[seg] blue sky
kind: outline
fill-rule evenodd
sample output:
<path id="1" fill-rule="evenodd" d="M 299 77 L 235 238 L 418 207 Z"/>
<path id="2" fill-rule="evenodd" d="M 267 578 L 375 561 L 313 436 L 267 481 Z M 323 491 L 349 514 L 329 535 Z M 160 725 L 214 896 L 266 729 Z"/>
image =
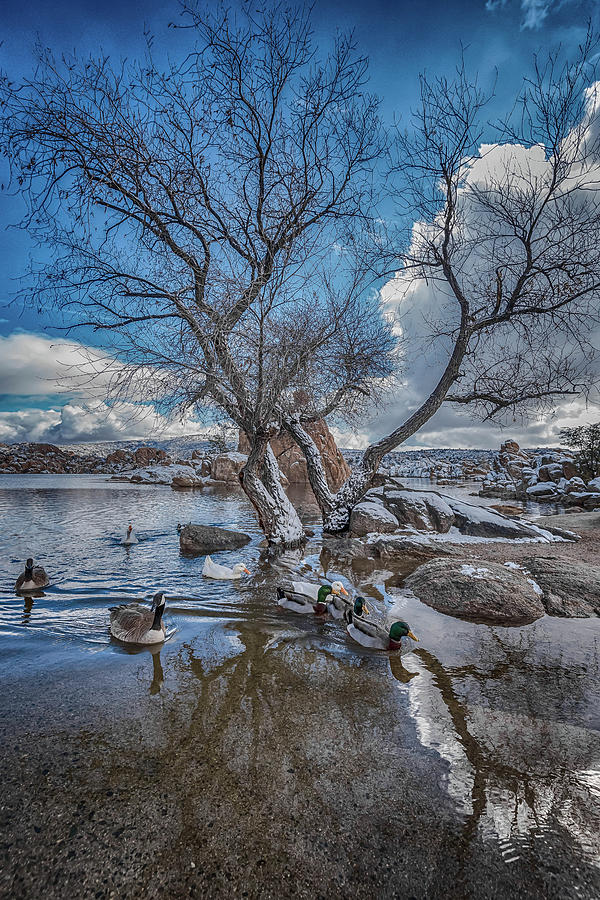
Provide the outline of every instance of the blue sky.
<path id="1" fill-rule="evenodd" d="M 584 36 L 588 19 L 599 26 L 599 4 L 590 0 L 447 0 L 443 2 L 372 2 L 317 0 L 313 18 L 318 41 L 326 43 L 337 28 L 354 29 L 359 47 L 370 59 L 372 89 L 383 98 L 385 116 L 405 118 L 416 99 L 419 72 L 451 73 L 463 48 L 469 70 L 478 73 L 483 88 L 491 86 L 497 76 L 496 95 L 487 112 L 492 119 L 505 112 L 535 54 L 561 43 L 568 53 Z M 80 53 L 103 51 L 115 57 L 133 57 L 143 52 L 147 30 L 155 34 L 154 51 L 177 56 L 187 41 L 188 33 L 167 28 L 168 22 L 178 18 L 178 5 L 160 0 L 104 2 L 20 2 L 5 0 L 3 7 L 3 42 L 0 48 L 0 65 L 16 79 L 32 72 L 35 39 L 56 51 L 76 49 Z M 8 227 L 19 218 L 20 202 L 3 195 L 0 210 L 0 336 L 9 341 L 17 335 L 42 335 L 62 341 L 61 333 L 52 327 L 52 319 L 37 312 L 7 305 L 13 297 L 18 280 L 26 270 L 30 254 L 43 263 L 44 250 L 32 247 L 25 234 Z M 13 344 L 4 344 L 4 348 L 11 351 L 0 356 L 0 417 L 18 410 L 55 410 L 56 414 L 77 395 L 67 396 L 53 385 L 52 367 L 45 359 L 41 376 L 32 365 L 30 377 L 25 377 Z M 468 438 L 472 445 L 495 442 L 498 436 L 489 429 L 474 429 L 465 421 L 463 446 Z M 33 342 L 38 357 L 55 352 L 51 346 Z M 91 345 L 98 342 L 92 334 L 78 333 L 78 339 Z M 0 440 L 15 439 L 9 428 L 0 426 Z M 378 432 L 387 426 L 379 419 L 370 433 Z M 28 345 L 21 339 L 18 352 Z M 18 434 L 34 437 L 22 429 Z"/>

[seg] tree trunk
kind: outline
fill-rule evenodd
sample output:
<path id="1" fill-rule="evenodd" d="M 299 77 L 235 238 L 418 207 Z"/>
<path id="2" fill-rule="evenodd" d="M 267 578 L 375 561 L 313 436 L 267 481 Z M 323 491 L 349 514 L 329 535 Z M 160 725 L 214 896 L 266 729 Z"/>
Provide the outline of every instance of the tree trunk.
<path id="1" fill-rule="evenodd" d="M 286 494 L 281 483 L 280 471 L 266 435 L 251 437 L 251 450 L 246 465 L 240 474 L 241 485 L 256 510 L 260 525 L 270 545 L 285 548 L 297 547 L 305 541 L 304 529 L 296 511 Z"/>
<path id="2" fill-rule="evenodd" d="M 448 364 L 435 388 L 422 405 L 398 428 L 366 449 L 360 463 L 335 495 L 329 490 L 321 457 L 314 442 L 298 420 L 285 421 L 285 426 L 297 442 L 305 456 L 310 483 L 322 513 L 324 532 L 339 533 L 348 530 L 351 512 L 368 488 L 384 456 L 417 432 L 440 408 L 450 388 L 459 376 L 460 365 L 466 352 L 469 336 L 464 309 L 460 329 Z"/>

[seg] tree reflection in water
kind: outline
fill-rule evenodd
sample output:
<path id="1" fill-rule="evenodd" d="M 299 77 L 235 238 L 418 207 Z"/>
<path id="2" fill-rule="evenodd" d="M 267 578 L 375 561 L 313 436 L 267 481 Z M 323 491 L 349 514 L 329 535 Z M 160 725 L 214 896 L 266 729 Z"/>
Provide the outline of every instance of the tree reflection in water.
<path id="1" fill-rule="evenodd" d="M 447 790 L 464 814 L 463 838 L 468 845 L 475 837 L 498 838 L 506 863 L 515 862 L 521 854 L 532 852 L 532 842 L 548 840 L 551 832 L 569 834 L 589 861 L 597 864 L 600 859 L 600 808 L 597 803 L 600 783 L 600 736 L 597 730 L 572 723 L 585 721 L 585 708 L 590 706 L 589 687 L 598 668 L 598 650 L 594 646 L 586 670 L 563 660 L 563 652 L 556 646 L 552 662 L 536 659 L 535 632 L 523 630 L 518 647 L 507 643 L 491 628 L 487 639 L 494 647 L 482 646 L 480 658 L 495 660 L 492 664 L 444 666 L 432 652 L 421 647 L 414 649 L 409 661 L 423 677 L 407 679 L 401 666 L 399 678 L 396 673 L 398 664 L 389 659 L 393 674 L 408 685 L 410 707 L 422 745 L 435 750 L 448 763 Z"/>

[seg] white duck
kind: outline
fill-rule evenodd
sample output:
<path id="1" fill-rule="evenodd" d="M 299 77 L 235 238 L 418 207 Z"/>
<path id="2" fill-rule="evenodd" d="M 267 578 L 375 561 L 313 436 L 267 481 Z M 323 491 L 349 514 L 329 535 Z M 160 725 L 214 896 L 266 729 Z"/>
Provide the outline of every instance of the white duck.
<path id="1" fill-rule="evenodd" d="M 202 571 L 202 575 L 207 578 L 227 580 L 236 580 L 240 579 L 243 572 L 250 575 L 251 573 L 243 563 L 236 563 L 233 568 L 215 563 L 207 554 Z"/>
<path id="2" fill-rule="evenodd" d="M 159 592 L 154 595 L 151 607 L 138 603 L 125 604 L 110 608 L 110 631 L 112 636 L 125 643 L 138 644 L 155 644 L 163 642 L 166 637 L 166 630 L 162 619 L 166 603 L 165 593 Z"/>
<path id="3" fill-rule="evenodd" d="M 313 613 L 322 615 L 328 611 L 329 597 L 343 594 L 349 596 L 341 582 L 335 581 L 331 585 L 327 584 L 323 585 L 306 582 L 292 582 L 285 586 L 277 586 L 277 601 L 279 606 L 301 614 Z"/>
<path id="4" fill-rule="evenodd" d="M 137 537 L 134 532 L 131 523 L 128 527 L 126 535 L 123 539 L 121 544 L 130 546 L 136 544 L 139 542 Z"/>

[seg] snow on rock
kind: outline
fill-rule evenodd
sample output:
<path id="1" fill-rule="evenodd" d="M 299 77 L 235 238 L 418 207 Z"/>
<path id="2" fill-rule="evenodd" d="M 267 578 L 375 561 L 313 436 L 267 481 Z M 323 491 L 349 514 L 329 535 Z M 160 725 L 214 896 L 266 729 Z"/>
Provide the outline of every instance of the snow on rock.
<path id="1" fill-rule="evenodd" d="M 529 524 L 509 518 L 489 508 L 472 505 L 464 501 L 449 497 L 445 497 L 446 501 L 454 513 L 457 527 L 462 534 L 480 537 L 497 538 L 502 537 L 511 538 L 540 537 L 540 530 Z"/>
<path id="2" fill-rule="evenodd" d="M 540 497 L 553 496 L 558 493 L 558 487 L 556 483 L 552 481 L 547 481 L 543 482 L 539 482 L 531 485 L 526 488 L 527 495 L 531 497 Z"/>
<path id="3" fill-rule="evenodd" d="M 431 560 L 420 567 L 405 580 L 404 587 L 410 590 L 424 603 L 443 613 L 480 622 L 487 622 L 505 625 L 517 625 L 531 622 L 541 617 L 545 611 L 540 595 L 522 572 L 508 568 L 498 563 L 486 563 L 485 567 L 476 567 L 469 561 L 450 558 Z"/>
<path id="4" fill-rule="evenodd" d="M 383 504 L 374 500 L 367 500 L 358 504 L 353 508 L 350 519 L 350 531 L 353 536 L 361 537 L 372 532 L 387 534 L 395 531 L 399 528 L 399 521 L 393 513 L 387 510 Z"/>
<path id="5" fill-rule="evenodd" d="M 135 484 L 159 484 L 172 485 L 175 480 L 179 480 L 182 486 L 197 487 L 202 487 L 206 480 L 190 465 L 173 464 L 152 466 L 137 469 L 129 473 L 113 476 L 113 479 L 128 481 Z"/>
<path id="6" fill-rule="evenodd" d="M 423 491 L 424 492 L 405 490 L 386 490 L 384 500 L 386 507 L 391 510 L 401 523 L 414 526 L 421 531 L 429 532 L 433 531 L 448 532 L 454 521 L 454 513 L 444 499 L 438 493 Z"/>

